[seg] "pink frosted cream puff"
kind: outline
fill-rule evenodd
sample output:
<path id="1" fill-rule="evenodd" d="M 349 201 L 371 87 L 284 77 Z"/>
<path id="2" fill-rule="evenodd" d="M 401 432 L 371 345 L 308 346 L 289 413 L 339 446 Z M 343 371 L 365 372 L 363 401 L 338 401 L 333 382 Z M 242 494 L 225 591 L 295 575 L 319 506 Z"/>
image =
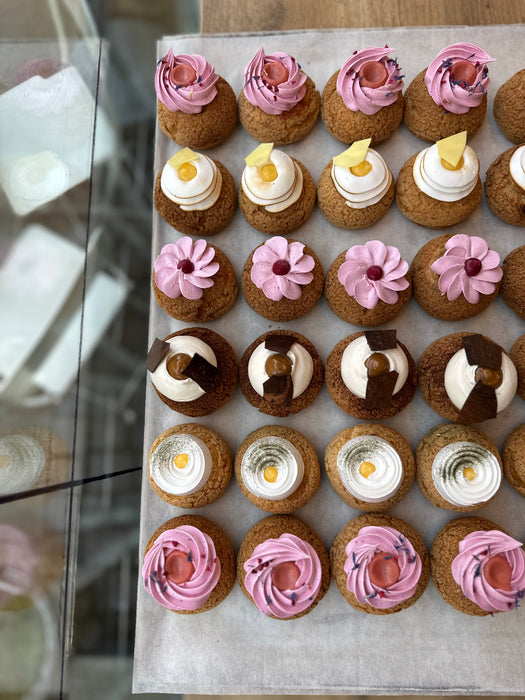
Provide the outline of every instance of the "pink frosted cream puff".
<path id="1" fill-rule="evenodd" d="M 334 73 L 328 81 L 323 91 L 321 101 L 321 116 L 328 131 L 336 138 L 346 144 L 371 137 L 373 146 L 388 138 L 398 126 L 401 121 L 403 113 L 403 76 L 396 59 L 388 58 L 393 49 L 389 48 L 368 47 L 354 52 L 338 72 Z"/>
<path id="2" fill-rule="evenodd" d="M 235 556 L 232 546 L 223 531 L 213 522 L 201 516 L 193 515 L 182 515 L 164 523 L 153 535 L 147 544 L 142 567 L 142 577 L 146 591 L 161 605 L 169 610 L 181 614 L 192 614 L 204 612 L 216 606 L 225 599 L 233 587 L 235 580 Z"/>
<path id="3" fill-rule="evenodd" d="M 311 612 L 327 592 L 330 582 L 329 559 L 323 544 L 317 534 L 302 521 L 290 515 L 272 515 L 258 522 L 246 535 L 241 545 L 237 559 L 237 578 L 243 592 L 264 615 L 281 620 L 289 620 L 298 618 Z"/>
<path id="4" fill-rule="evenodd" d="M 361 326 L 375 326 L 386 322 L 399 315 L 408 302 L 411 294 L 411 287 L 408 263 L 401 258 L 400 251 L 394 246 L 386 246 L 380 241 L 373 240 L 360 245 L 353 246 L 339 255 L 332 264 L 327 273 L 325 285 L 325 297 L 331 310 L 344 321 Z"/>
<path id="5" fill-rule="evenodd" d="M 441 236 L 430 241 L 418 251 L 412 263 L 411 269 L 414 297 L 422 308 L 430 315 L 441 320 L 452 321 L 467 319 L 480 313 L 487 308 L 497 296 L 503 275 L 499 254 L 490 248 L 484 238 L 463 234 Z"/>
<path id="6" fill-rule="evenodd" d="M 266 56 L 261 46 L 256 54 L 244 69 L 244 85 L 239 97 L 239 115 L 241 123 L 245 130 L 260 142 L 272 142 L 278 145 L 294 143 L 304 138 L 313 128 L 318 118 L 320 105 L 320 96 L 312 80 L 307 76 L 293 57 L 280 51 Z"/>
<path id="7" fill-rule="evenodd" d="M 304 315 L 312 309 L 322 294 L 324 279 L 323 270 L 319 259 L 312 249 L 300 242 L 288 240 L 281 236 L 274 236 L 254 250 L 245 264 L 242 276 L 243 294 L 248 304 L 260 315 L 274 321 L 289 321 Z"/>
<path id="8" fill-rule="evenodd" d="M 349 521 L 334 539 L 330 553 L 331 571 L 340 593 L 351 606 L 368 614 L 381 615 L 399 612 L 411 606 L 421 597 L 427 586 L 430 574 L 429 557 L 421 537 L 408 523 L 388 515 L 367 513 Z"/>
<path id="9" fill-rule="evenodd" d="M 324 168 L 319 179 L 317 192 L 319 208 L 327 220 L 334 225 L 347 230 L 365 228 L 377 222 L 385 215 L 393 200 L 395 187 L 393 175 L 381 155 L 369 147 L 371 138 L 354 142 L 350 148 L 332 159 Z"/>
<path id="10" fill-rule="evenodd" d="M 464 130 L 471 136 L 479 129 L 486 115 L 487 101 L 487 90 L 489 86 L 488 63 L 494 61 L 485 51 L 470 43 L 458 43 L 447 47 L 438 53 L 427 69 L 419 73 L 409 86 L 405 93 L 404 123 L 415 135 L 427 141 L 433 142 Z"/>
<path id="11" fill-rule="evenodd" d="M 234 269 L 227 256 L 216 246 L 210 246 L 202 239 L 193 242 L 190 237 L 183 237 L 174 243 L 170 243 L 163 247 L 160 254 L 155 260 L 152 283 L 156 302 L 171 316 L 179 320 L 190 322 L 206 322 L 216 319 L 228 311 L 234 303 L 238 289 Z"/>
<path id="12" fill-rule="evenodd" d="M 480 616 L 516 610 L 525 595 L 525 554 L 522 543 L 511 537 L 493 522 L 479 517 L 466 517 L 451 521 L 438 532 L 431 548 L 431 568 L 433 581 L 441 597 L 450 605 L 459 611 L 471 615 Z"/>
<path id="13" fill-rule="evenodd" d="M 158 119 L 160 128 L 171 139 L 182 146 L 207 149 L 222 143 L 232 132 L 237 122 L 237 103 L 232 88 L 223 78 L 215 73 L 214 66 L 199 55 L 183 55 L 175 56 L 171 48 L 158 63 L 155 78 L 155 87 L 158 99 Z"/>

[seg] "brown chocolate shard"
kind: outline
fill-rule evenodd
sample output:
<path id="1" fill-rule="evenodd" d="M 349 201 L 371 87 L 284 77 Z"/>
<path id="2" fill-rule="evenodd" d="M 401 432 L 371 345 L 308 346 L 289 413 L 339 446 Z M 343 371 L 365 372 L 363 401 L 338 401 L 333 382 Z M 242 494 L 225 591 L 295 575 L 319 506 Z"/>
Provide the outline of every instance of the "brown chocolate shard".
<path id="1" fill-rule="evenodd" d="M 266 337 L 265 342 L 265 348 L 270 351 L 276 352 L 280 354 L 285 354 L 289 351 L 291 347 L 297 340 L 294 336 L 285 334 L 281 335 L 275 335 L 271 334 Z"/>
<path id="2" fill-rule="evenodd" d="M 488 386 L 479 380 L 471 391 L 459 413 L 458 420 L 463 423 L 475 423 L 494 418 L 497 416 L 497 400 L 495 388 Z"/>
<path id="3" fill-rule="evenodd" d="M 394 328 L 393 330 L 368 330 L 363 332 L 367 340 L 369 347 L 373 352 L 397 348 L 396 331 Z"/>
<path id="4" fill-rule="evenodd" d="M 469 365 L 477 365 L 488 369 L 497 370 L 501 368 L 502 356 L 502 350 L 500 346 L 479 334 L 463 336 L 463 345 Z"/>
<path id="5" fill-rule="evenodd" d="M 217 376 L 219 372 L 218 368 L 211 364 L 203 357 L 197 353 L 195 353 L 186 367 L 181 372 L 183 375 L 192 379 L 207 393 L 214 391 Z"/>
<path id="6" fill-rule="evenodd" d="M 263 384 L 264 398 L 269 404 L 283 406 L 287 406 L 291 405 L 293 396 L 293 382 L 290 374 L 284 375 L 274 375 L 268 378 Z"/>
<path id="7" fill-rule="evenodd" d="M 367 384 L 365 402 L 365 406 L 370 409 L 379 409 L 391 406 L 394 389 L 399 375 L 397 371 L 392 371 L 384 374 L 368 377 Z"/>
<path id="8" fill-rule="evenodd" d="M 156 369 L 171 347 L 169 343 L 156 337 L 148 353 L 146 367 L 147 371 L 152 372 Z"/>

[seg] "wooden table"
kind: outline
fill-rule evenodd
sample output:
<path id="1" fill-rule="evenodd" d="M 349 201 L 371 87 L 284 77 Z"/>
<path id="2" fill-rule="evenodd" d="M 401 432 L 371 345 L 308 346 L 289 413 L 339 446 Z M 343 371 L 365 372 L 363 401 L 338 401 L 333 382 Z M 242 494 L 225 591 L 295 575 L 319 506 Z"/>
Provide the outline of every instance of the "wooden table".
<path id="1" fill-rule="evenodd" d="M 201 0 L 201 32 L 208 33 L 293 30 L 311 28 L 333 28 L 444 25 L 471 25 L 525 23 L 525 0 L 281 0 Z"/>

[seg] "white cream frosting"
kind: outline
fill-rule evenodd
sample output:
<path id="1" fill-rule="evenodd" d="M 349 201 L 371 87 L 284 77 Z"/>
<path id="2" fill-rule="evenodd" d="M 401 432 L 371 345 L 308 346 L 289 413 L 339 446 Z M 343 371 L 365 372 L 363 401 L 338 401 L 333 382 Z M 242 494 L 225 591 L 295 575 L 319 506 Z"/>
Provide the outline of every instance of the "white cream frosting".
<path id="1" fill-rule="evenodd" d="M 254 441 L 247 449 L 242 459 L 241 466 L 241 477 L 247 489 L 257 497 L 269 500 L 281 500 L 286 498 L 296 491 L 304 478 L 304 464 L 301 454 L 290 441 L 278 436 L 267 436 Z M 275 467 L 278 475 L 274 481 L 268 480 L 265 476 L 265 470 Z"/>
<path id="2" fill-rule="evenodd" d="M 378 202 L 383 198 L 391 184 L 393 177 L 382 156 L 372 149 L 368 149 L 366 160 L 373 168 L 364 176 L 354 175 L 349 167 L 344 167 L 332 164 L 331 173 L 332 180 L 337 191 L 346 201 L 347 206 L 357 209 L 365 208 Z"/>
<path id="3" fill-rule="evenodd" d="M 0 438 L 0 495 L 6 495 L 20 492 L 31 488 L 39 478 L 44 468 L 46 461 L 45 453 L 41 445 L 31 437 L 20 435 L 9 435 Z"/>
<path id="4" fill-rule="evenodd" d="M 521 146 L 515 150 L 515 151 L 511 157 L 509 165 L 511 177 L 520 188 L 525 190 L 525 146 Z"/>
<path id="5" fill-rule="evenodd" d="M 390 443 L 381 437 L 368 435 L 361 435 L 348 440 L 339 451 L 337 458 L 337 467 L 342 482 L 347 491 L 356 498 L 369 503 L 375 503 L 383 501 L 393 496 L 400 487 L 403 477 L 403 466 L 400 456 Z M 361 474 L 360 467 L 365 462 L 369 462 L 375 467 L 374 471 L 367 476 Z"/>
<path id="6" fill-rule="evenodd" d="M 479 171 L 479 161 L 473 149 L 467 145 L 463 153 L 463 165 L 457 170 L 449 170 L 443 167 L 436 143 L 418 153 L 413 166 L 413 177 L 419 189 L 434 199 L 445 202 L 453 202 L 462 199 L 472 192 L 477 184 Z"/>
<path id="7" fill-rule="evenodd" d="M 179 176 L 179 168 L 174 168 L 167 162 L 162 170 L 160 186 L 167 198 L 179 205 L 183 211 L 199 211 L 208 209 L 213 206 L 219 197 L 222 185 L 222 176 L 214 161 L 204 154 L 198 154 L 198 158 L 190 161 L 191 165 L 196 168 L 196 175 L 191 180 L 182 180 Z"/>
<path id="8" fill-rule="evenodd" d="M 201 489 L 209 479 L 212 467 L 212 459 L 210 451 L 204 441 L 191 434 L 173 434 L 163 439 L 157 446 L 150 457 L 149 466 L 151 478 L 162 490 L 170 494 L 180 496 L 193 494 Z M 181 455 L 185 455 L 188 459 L 182 458 L 179 462 L 182 466 L 177 466 L 176 458 Z"/>
<path id="9" fill-rule="evenodd" d="M 176 354 L 186 354 L 192 357 L 197 353 L 217 368 L 217 359 L 211 347 L 199 339 L 192 336 L 176 336 L 166 341 L 170 344 L 170 349 L 156 368 L 151 374 L 151 380 L 158 391 L 171 400 L 182 402 L 192 401 L 202 396 L 205 392 L 193 379 L 189 378 L 178 380 L 172 377 L 167 370 L 167 362 Z"/>
<path id="10" fill-rule="evenodd" d="M 495 455 L 487 449 L 475 442 L 459 441 L 448 444 L 435 455 L 432 466 L 432 479 L 437 491 L 446 501 L 456 506 L 474 506 L 486 502 L 495 495 L 501 485 L 501 467 Z M 465 474 L 465 469 L 469 469 L 471 474 L 475 474 L 474 479 L 469 479 Z"/>
<path id="11" fill-rule="evenodd" d="M 291 346 L 289 350 L 286 354 L 292 363 L 291 375 L 293 388 L 293 394 L 292 398 L 294 399 L 303 393 L 309 385 L 313 374 L 313 361 L 311 356 L 307 350 L 299 343 L 295 342 Z M 263 384 L 269 379 L 269 375 L 265 372 L 265 364 L 270 356 L 281 354 L 267 349 L 263 340 L 254 350 L 249 360 L 248 367 L 248 374 L 249 380 L 253 388 L 260 396 L 264 396 L 264 389 Z"/>
<path id="12" fill-rule="evenodd" d="M 476 383 L 475 375 L 478 365 L 470 365 L 467 360 L 466 351 L 462 348 L 453 355 L 447 364 L 444 377 L 444 384 L 446 392 L 450 400 L 460 411 Z M 503 376 L 501 385 L 495 390 L 497 401 L 497 412 L 501 412 L 512 401 L 517 389 L 517 372 L 515 367 L 508 355 L 502 352 L 502 364 L 501 368 Z"/>
<path id="13" fill-rule="evenodd" d="M 302 194 L 303 186 L 303 176 L 301 168 L 286 153 L 273 149 L 270 155 L 270 160 L 277 172 L 277 176 L 274 180 L 269 182 L 262 179 L 260 166 L 246 166 L 243 172 L 241 183 L 242 189 L 250 201 L 265 208 L 269 213 L 277 213 L 283 211 L 297 201 Z"/>
<path id="14" fill-rule="evenodd" d="M 366 359 L 375 352 L 370 349 L 365 334 L 350 342 L 343 353 L 341 361 L 341 373 L 344 384 L 353 394 L 360 398 L 365 398 L 368 379 L 368 373 L 365 363 Z M 403 350 L 398 345 L 396 348 L 380 351 L 382 355 L 386 356 L 389 362 L 389 371 L 398 371 L 398 376 L 393 393 L 398 393 L 402 388 L 407 380 L 409 371 L 407 358 Z"/>

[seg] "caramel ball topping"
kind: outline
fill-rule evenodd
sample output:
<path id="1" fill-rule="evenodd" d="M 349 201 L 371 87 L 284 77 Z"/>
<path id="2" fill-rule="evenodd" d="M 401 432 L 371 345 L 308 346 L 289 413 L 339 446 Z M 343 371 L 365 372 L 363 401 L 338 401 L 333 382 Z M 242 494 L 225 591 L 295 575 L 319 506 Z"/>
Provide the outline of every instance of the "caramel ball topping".
<path id="1" fill-rule="evenodd" d="M 502 370 L 496 370 L 490 369 L 483 367 L 477 367 L 475 374 L 475 378 L 476 382 L 480 381 L 487 386 L 495 389 L 499 387 L 502 383 L 503 379 Z"/>
<path id="2" fill-rule="evenodd" d="M 188 378 L 182 374 L 182 373 L 191 360 L 191 356 L 187 354 L 183 353 L 177 353 L 170 358 L 167 362 L 167 371 L 174 379 L 179 380 L 184 380 Z"/>
<path id="3" fill-rule="evenodd" d="M 368 371 L 368 376 L 371 377 L 385 374 L 389 372 L 390 368 L 390 364 L 388 359 L 383 353 L 376 352 L 371 355 L 365 360 L 364 364 Z"/>
<path id="4" fill-rule="evenodd" d="M 265 369 L 266 374 L 270 377 L 276 375 L 284 375 L 291 374 L 292 368 L 292 361 L 288 356 L 281 354 L 273 354 L 266 360 Z"/>

